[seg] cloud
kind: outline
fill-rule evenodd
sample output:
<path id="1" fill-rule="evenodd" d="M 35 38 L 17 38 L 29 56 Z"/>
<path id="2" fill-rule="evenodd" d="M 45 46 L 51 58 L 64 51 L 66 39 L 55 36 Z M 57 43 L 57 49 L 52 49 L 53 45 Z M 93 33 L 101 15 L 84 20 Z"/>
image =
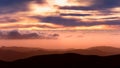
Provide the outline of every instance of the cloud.
<path id="1" fill-rule="evenodd" d="M 94 0 L 94 4 L 90 6 L 94 8 L 95 7 L 97 9 L 103 9 L 108 8 L 112 8 L 120 6 L 120 1 L 118 0 Z"/>
<path id="2" fill-rule="evenodd" d="M 29 9 L 28 10 L 28 5 L 29 3 L 34 1 L 38 3 L 43 3 L 43 0 L 0 0 L 0 11 L 1 9 L 0 14 L 5 14 L 9 13 L 7 14 L 12 13 L 23 11 L 28 11 Z"/>
<path id="3" fill-rule="evenodd" d="M 120 17 L 109 17 L 107 18 L 101 18 L 104 19 L 118 19 Z"/>
<path id="4" fill-rule="evenodd" d="M 43 33 L 37 34 L 39 33 L 25 33 L 25 34 L 18 32 L 20 31 L 14 30 L 7 33 L 8 34 L 3 34 L 1 30 L 0 35 L 0 39 L 57 39 L 59 36 L 59 34 L 51 34 Z"/>
<path id="5" fill-rule="evenodd" d="M 90 21 L 86 22 L 75 19 L 71 19 L 63 18 L 59 16 L 55 17 L 57 16 L 52 16 L 50 17 L 44 17 L 42 18 L 40 17 L 40 20 L 43 22 L 51 23 L 65 26 L 89 26 L 102 25 L 120 25 L 120 20 L 104 21 L 102 22 L 97 21 L 99 22 L 95 21 L 97 22 L 88 22 Z M 37 17 L 38 18 L 39 20 L 39 17 Z"/>
<path id="6" fill-rule="evenodd" d="M 15 18 L 9 17 L 4 17 L 0 18 L 0 23 L 13 22 L 17 22 L 19 21 Z"/>
<path id="7" fill-rule="evenodd" d="M 27 2 L 28 4 L 29 0 L 0 0 L 0 11 L 1 9 L 0 13 L 2 14 L 7 13 L 12 13 L 20 11 L 24 11 L 28 10 L 27 7 Z"/>
<path id="8" fill-rule="evenodd" d="M 62 6 L 64 7 L 60 7 L 60 9 L 64 9 L 71 10 L 95 10 L 95 8 L 87 6 Z"/>
<path id="9" fill-rule="evenodd" d="M 6 24 L 1 24 L 0 29 L 6 29 L 7 31 L 7 29 L 11 30 L 12 29 L 18 29 L 16 30 L 22 29 L 22 30 L 26 28 L 29 30 L 32 30 L 33 27 L 33 29 L 36 28 L 36 30 L 39 29 L 37 30 L 41 29 L 39 28 L 47 30 L 50 29 L 55 29 L 60 27 L 60 26 L 49 23 L 41 23 L 43 24 L 39 23 L 28 23 L 30 24 L 26 23 L 4 23 Z"/>
<path id="10" fill-rule="evenodd" d="M 114 26 L 114 28 L 118 28 L 119 30 L 119 27 L 115 27 L 119 25 L 120 25 L 120 19 L 119 21 L 120 15 L 120 1 L 118 0 L 62 0 L 63 4 L 57 0 L 0 0 L 0 29 L 7 29 L 12 30 L 10 29 L 31 30 L 33 29 L 38 30 L 42 30 L 42 29 L 46 30 L 53 29 L 57 30 L 62 29 L 70 29 L 74 28 L 84 29 L 84 28 L 89 29 L 89 27 L 95 28 L 100 25 L 109 26 Z M 91 27 L 94 26 L 96 27 Z M 101 28 L 102 30 L 102 27 Z"/>
<path id="11" fill-rule="evenodd" d="M 62 16 L 90 16 L 90 14 L 72 14 L 68 13 L 70 14 L 64 14 L 66 13 L 62 14 L 64 13 L 59 14 Z"/>
<path id="12" fill-rule="evenodd" d="M 45 38 L 49 39 L 56 39 L 61 35 L 54 33 L 56 34 L 49 34 L 48 37 Z"/>
<path id="13" fill-rule="evenodd" d="M 67 19 L 57 16 L 58 17 L 54 16 L 50 16 L 48 17 L 44 17 L 39 19 L 43 22 L 45 22 L 52 23 L 66 26 L 76 26 L 74 25 L 78 24 L 80 23 L 76 21 L 78 20 L 72 19 Z M 39 17 L 38 16 L 38 18 L 39 18 Z"/>
<path id="14" fill-rule="evenodd" d="M 103 9 L 107 10 L 106 9 L 114 8 L 119 6 L 120 8 L 120 1 L 118 0 L 95 0 L 91 1 L 93 2 L 91 5 L 87 6 L 65 6 L 61 7 L 61 9 L 65 9 L 74 10 L 105 10 Z M 78 1 L 79 3 L 79 0 Z"/>

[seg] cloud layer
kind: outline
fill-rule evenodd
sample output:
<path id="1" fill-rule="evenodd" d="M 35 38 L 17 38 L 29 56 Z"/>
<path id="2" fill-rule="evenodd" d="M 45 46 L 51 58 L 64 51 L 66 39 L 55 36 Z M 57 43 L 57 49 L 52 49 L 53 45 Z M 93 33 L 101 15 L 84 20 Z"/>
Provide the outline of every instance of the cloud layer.
<path id="1" fill-rule="evenodd" d="M 60 34 L 54 34 L 42 33 L 38 33 L 40 34 L 33 32 L 35 33 L 25 33 L 25 34 L 18 32 L 20 31 L 14 30 L 12 31 L 10 31 L 5 34 L 3 34 L 5 33 L 1 31 L 0 34 L 0 39 L 58 39 L 59 35 Z"/>
<path id="2" fill-rule="evenodd" d="M 0 0 L 0 29 L 7 30 L 15 30 L 13 29 L 22 30 L 69 30 L 74 29 L 72 30 L 81 29 L 101 29 L 103 30 L 108 29 L 117 29 L 118 31 L 120 24 L 120 1 L 118 0 L 61 0 L 63 1 L 59 0 Z"/>

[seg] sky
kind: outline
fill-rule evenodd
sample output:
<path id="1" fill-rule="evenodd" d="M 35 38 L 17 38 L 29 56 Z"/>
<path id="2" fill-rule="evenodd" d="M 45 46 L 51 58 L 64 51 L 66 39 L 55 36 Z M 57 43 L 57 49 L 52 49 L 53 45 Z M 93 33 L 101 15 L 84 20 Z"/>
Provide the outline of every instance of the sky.
<path id="1" fill-rule="evenodd" d="M 0 29 L 3 30 L 83 30 L 85 29 L 90 30 L 95 29 L 102 30 L 119 30 L 120 28 L 120 1 L 118 0 L 0 0 Z"/>
<path id="2" fill-rule="evenodd" d="M 84 48 L 96 46 L 111 46 L 120 47 L 120 41 L 119 43 L 120 37 L 120 0 L 0 0 L 0 46 L 26 46 L 33 47 L 52 48 Z"/>
<path id="3" fill-rule="evenodd" d="M 120 49 L 120 31 L 118 30 L 81 30 L 83 31 L 75 30 L 77 31 L 73 30 L 60 30 L 56 31 L 52 30 L 44 31 L 46 30 L 40 31 L 42 30 L 38 31 L 17 31 L 13 30 L 15 31 L 1 31 L 0 40 L 0 46 L 5 46 L 9 47 L 13 46 L 18 47 L 32 47 L 36 48 L 53 49 L 84 49 L 92 47 L 101 46 L 106 46 L 119 47 Z"/>

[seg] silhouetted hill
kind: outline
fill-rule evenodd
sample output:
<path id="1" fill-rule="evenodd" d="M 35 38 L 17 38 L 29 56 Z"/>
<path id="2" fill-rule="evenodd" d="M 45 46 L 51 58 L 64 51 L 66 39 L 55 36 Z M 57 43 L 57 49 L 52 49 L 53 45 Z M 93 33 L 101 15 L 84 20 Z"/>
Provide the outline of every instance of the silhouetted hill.
<path id="1" fill-rule="evenodd" d="M 102 57 L 103 56 L 88 55 L 83 55 L 71 53 L 67 53 L 65 54 L 56 54 L 48 55 L 36 56 L 25 59 L 17 60 L 13 62 L 8 62 L 5 64 L 3 65 L 8 66 L 10 66 L 7 68 L 120 68 L 120 55 L 108 56 L 104 57 L 106 56 Z M 5 68 L 4 66 L 1 68 Z"/>
<path id="2" fill-rule="evenodd" d="M 8 63 L 0 60 L 0 68 L 6 68 L 6 66 Z"/>
<path id="3" fill-rule="evenodd" d="M 9 61 L 14 61 L 15 60 L 27 58 L 33 56 L 40 55 L 44 55 L 57 54 L 72 53 L 80 54 L 85 55 L 93 55 L 104 56 L 113 55 L 120 54 L 120 48 L 110 47 L 104 46 L 101 46 L 97 47 L 93 47 L 86 49 L 75 49 L 61 50 L 54 50 L 50 49 L 52 50 L 48 49 L 34 48 L 20 47 L 1 47 L 0 50 L 0 60 Z"/>

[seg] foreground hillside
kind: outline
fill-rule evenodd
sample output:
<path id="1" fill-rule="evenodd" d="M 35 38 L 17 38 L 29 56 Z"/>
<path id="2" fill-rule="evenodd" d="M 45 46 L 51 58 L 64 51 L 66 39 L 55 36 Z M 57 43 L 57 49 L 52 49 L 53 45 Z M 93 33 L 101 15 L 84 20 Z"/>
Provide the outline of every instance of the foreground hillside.
<path id="1" fill-rule="evenodd" d="M 5 62 L 1 61 L 0 64 L 1 68 L 120 68 L 120 55 L 109 56 L 103 57 L 92 55 L 83 55 L 71 53 L 68 53 L 64 54 L 58 54 L 48 55 L 36 56 L 25 59 L 18 60 L 11 62 Z"/>
<path id="2" fill-rule="evenodd" d="M 115 55 L 120 54 L 120 48 L 110 47 L 104 46 L 100 46 L 98 47 L 93 47 L 86 49 L 72 49 L 60 50 L 46 49 L 38 48 L 34 48 L 20 47 L 1 47 L 0 50 L 0 60 L 7 61 L 14 61 L 20 59 L 22 59 L 38 55 L 42 55 L 57 54 L 72 53 L 74 53 L 84 55 L 91 55 L 106 56 Z"/>

